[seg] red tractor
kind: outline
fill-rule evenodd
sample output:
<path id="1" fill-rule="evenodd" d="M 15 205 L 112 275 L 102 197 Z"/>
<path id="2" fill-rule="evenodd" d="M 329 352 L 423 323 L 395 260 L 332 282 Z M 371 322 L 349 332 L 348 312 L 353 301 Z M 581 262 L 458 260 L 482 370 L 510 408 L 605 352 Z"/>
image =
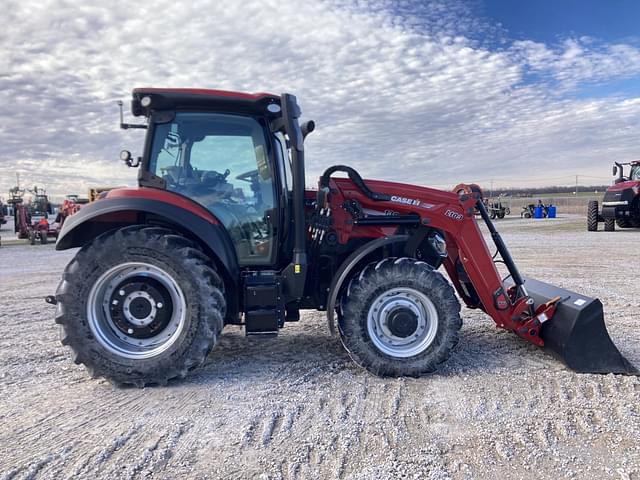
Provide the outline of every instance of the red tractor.
<path id="1" fill-rule="evenodd" d="M 133 90 L 132 114 L 147 119 L 142 125 L 120 124 L 124 128 L 146 128 L 145 153 L 134 161 L 127 150 L 120 156 L 129 166 L 138 167 L 139 188 L 113 189 L 69 218 L 63 225 L 56 249 L 82 247 L 66 269 L 56 293 L 46 300 L 57 305 L 56 320 L 62 327 L 62 342 L 73 350 L 75 363 L 84 363 L 93 376 L 103 376 L 118 384 L 164 384 L 202 364 L 226 324 L 243 325 L 247 335 L 273 336 L 288 322 L 300 320 L 300 309 L 326 310 L 329 330 L 339 333 L 343 345 L 355 362 L 379 376 L 418 376 L 434 371 L 448 358 L 457 341 L 461 323 L 459 297 L 469 307 L 483 310 L 501 327 L 557 354 L 570 367 L 581 372 L 639 373 L 617 350 L 606 330 L 600 301 L 521 276 L 478 194 L 464 187 L 460 193 L 384 181 L 365 180 L 352 168 L 338 164 L 327 168 L 320 178 L 317 191 L 305 190 L 304 138 L 315 129 L 313 121 L 299 123 L 301 112 L 294 95 L 250 94 L 214 90 L 141 88 Z M 490 234 L 497 253 L 491 253 L 473 212 L 477 208 Z M 494 262 L 503 261 L 512 280 L 503 281 Z"/>
<path id="2" fill-rule="evenodd" d="M 614 184 L 606 190 L 602 203 L 602 208 L 599 212 L 598 201 L 592 201 L 588 202 L 587 221 L 587 231 L 597 231 L 599 222 L 604 222 L 604 231 L 614 231 L 616 223 L 620 228 L 640 228 L 640 160 L 626 163 L 615 162 L 613 166 L 613 175 L 617 177 Z M 629 176 L 624 176 L 624 166 L 630 166 Z"/>
<path id="3" fill-rule="evenodd" d="M 14 230 L 19 239 L 28 239 L 32 245 L 37 243 L 44 244 L 48 243 L 48 238 L 52 237 L 56 238 L 58 233 L 57 229 L 53 228 L 48 219 L 53 210 L 45 191 L 36 187 L 30 192 L 34 195 L 32 199 L 29 203 L 24 203 L 24 195 L 25 191 L 17 186 L 10 190 L 10 198 L 9 203 L 13 204 L 14 212 Z"/>

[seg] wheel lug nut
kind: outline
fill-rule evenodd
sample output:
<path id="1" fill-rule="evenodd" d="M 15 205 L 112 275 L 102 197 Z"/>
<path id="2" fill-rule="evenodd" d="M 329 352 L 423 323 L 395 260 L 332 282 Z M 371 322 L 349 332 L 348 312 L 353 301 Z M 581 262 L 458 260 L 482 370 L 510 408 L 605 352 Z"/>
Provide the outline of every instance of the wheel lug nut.
<path id="1" fill-rule="evenodd" d="M 117 299 L 114 299 L 112 302 L 113 305 L 118 305 L 118 303 L 119 303 Z"/>
<path id="2" fill-rule="evenodd" d="M 164 305 L 160 302 L 159 302 L 156 304 L 157 308 L 162 308 L 163 306 Z"/>
<path id="3" fill-rule="evenodd" d="M 119 290 L 119 294 L 120 296 L 124 296 L 125 295 L 125 291 L 123 290 Z"/>
<path id="4" fill-rule="evenodd" d="M 134 333 L 133 329 L 129 328 L 127 331 L 128 334 L 132 334 Z"/>

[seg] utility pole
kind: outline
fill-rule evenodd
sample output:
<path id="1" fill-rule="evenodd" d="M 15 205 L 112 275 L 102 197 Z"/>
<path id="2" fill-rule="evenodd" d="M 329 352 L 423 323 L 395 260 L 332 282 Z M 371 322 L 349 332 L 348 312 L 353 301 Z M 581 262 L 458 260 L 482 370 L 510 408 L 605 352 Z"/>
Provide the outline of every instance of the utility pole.
<path id="1" fill-rule="evenodd" d="M 493 198 L 493 186 L 494 182 L 493 178 L 490 182 L 490 198 Z"/>
<path id="2" fill-rule="evenodd" d="M 575 178 L 575 190 L 574 195 L 576 195 L 577 197 L 578 189 L 578 175 L 576 175 Z"/>

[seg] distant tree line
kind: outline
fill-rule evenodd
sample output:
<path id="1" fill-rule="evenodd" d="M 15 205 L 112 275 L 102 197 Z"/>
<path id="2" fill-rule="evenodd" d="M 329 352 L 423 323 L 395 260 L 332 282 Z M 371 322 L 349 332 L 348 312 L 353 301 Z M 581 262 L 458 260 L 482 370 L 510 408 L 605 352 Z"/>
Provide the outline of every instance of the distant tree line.
<path id="1" fill-rule="evenodd" d="M 493 191 L 493 196 L 503 195 L 502 194 L 514 197 L 531 197 L 542 194 L 553 194 L 557 193 L 566 194 L 573 194 L 576 189 L 575 185 L 573 186 L 561 186 L 539 187 L 515 188 L 495 188 Z M 603 192 L 607 189 L 609 185 L 593 185 L 589 186 L 578 186 L 578 192 L 581 193 L 589 192 L 593 193 L 598 192 Z M 485 195 L 490 193 L 485 187 Z"/>

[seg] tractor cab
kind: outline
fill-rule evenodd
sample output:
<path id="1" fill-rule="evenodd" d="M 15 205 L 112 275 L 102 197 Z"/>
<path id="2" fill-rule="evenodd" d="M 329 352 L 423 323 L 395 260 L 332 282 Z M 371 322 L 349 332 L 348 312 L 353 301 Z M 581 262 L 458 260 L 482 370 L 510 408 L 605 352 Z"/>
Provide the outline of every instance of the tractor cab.
<path id="1" fill-rule="evenodd" d="M 631 161 L 633 162 L 621 163 L 615 162 L 613 166 L 613 174 L 616 178 L 614 183 L 619 183 L 631 181 L 640 181 L 640 161 Z M 624 175 L 624 166 L 629 166 L 630 168 L 628 177 Z"/>
<path id="2" fill-rule="evenodd" d="M 147 136 L 144 155 L 136 163 L 132 163 L 130 152 L 124 151 L 121 158 L 132 166 L 140 165 L 139 186 L 163 189 L 178 194 L 204 207 L 223 224 L 230 237 L 240 267 L 276 267 L 291 260 L 291 250 L 294 242 L 290 219 L 293 207 L 293 161 L 296 155 L 290 153 L 291 139 L 302 136 L 313 129 L 312 122 L 304 125 L 305 132 L 300 131 L 296 115 L 300 114 L 293 96 L 286 120 L 281 97 L 267 93 L 248 94 L 215 90 L 141 88 L 133 91 L 132 110 L 133 115 L 147 117 Z M 133 128 L 142 126 L 121 123 L 122 128 Z M 304 176 L 300 175 L 302 185 L 300 191 L 304 192 Z M 301 156 L 301 144 L 296 156 Z"/>
<path id="3" fill-rule="evenodd" d="M 167 190 L 183 195 L 205 207 L 221 221 L 231 236 L 239 262 L 246 265 L 272 263 L 276 252 L 275 248 L 279 215 L 276 208 L 278 193 L 286 194 L 286 185 L 280 185 L 274 172 L 277 166 L 274 160 L 284 158 L 284 139 L 271 134 L 266 128 L 265 123 L 254 117 L 220 113 L 179 111 L 174 114 L 171 122 L 155 124 L 152 133 L 149 156 L 145 163 L 147 175 L 156 180 Z"/>

